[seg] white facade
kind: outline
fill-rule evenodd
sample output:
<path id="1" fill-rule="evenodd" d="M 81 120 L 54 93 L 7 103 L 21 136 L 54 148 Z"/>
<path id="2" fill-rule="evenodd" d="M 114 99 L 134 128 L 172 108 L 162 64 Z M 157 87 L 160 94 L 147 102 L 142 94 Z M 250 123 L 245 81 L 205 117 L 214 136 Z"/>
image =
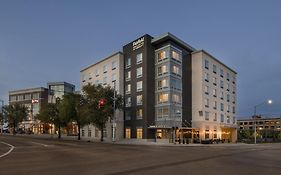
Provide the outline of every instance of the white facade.
<path id="1" fill-rule="evenodd" d="M 124 67 L 123 55 L 121 52 L 117 52 L 106 58 L 86 68 L 81 71 L 81 88 L 89 83 L 97 85 L 100 84 L 104 86 L 109 86 L 114 87 L 114 81 L 115 83 L 115 88 L 118 94 L 123 95 L 124 89 L 123 91 L 124 79 L 124 71 L 123 67 Z M 85 140 L 99 140 L 101 135 L 100 131 L 96 127 L 92 125 L 86 125 L 81 130 L 81 138 Z M 116 110 L 115 114 L 116 120 L 116 141 L 122 139 L 124 134 L 124 126 L 123 111 Z M 104 141 L 112 141 L 112 123 L 111 121 L 106 124 L 106 128 L 104 131 Z"/>
<path id="2" fill-rule="evenodd" d="M 236 109 L 236 72 L 231 69 L 209 54 L 205 50 L 201 50 L 192 53 L 192 127 L 200 129 L 200 137 L 202 140 L 209 139 L 223 139 L 235 142 L 237 138 L 236 119 L 235 115 Z"/>

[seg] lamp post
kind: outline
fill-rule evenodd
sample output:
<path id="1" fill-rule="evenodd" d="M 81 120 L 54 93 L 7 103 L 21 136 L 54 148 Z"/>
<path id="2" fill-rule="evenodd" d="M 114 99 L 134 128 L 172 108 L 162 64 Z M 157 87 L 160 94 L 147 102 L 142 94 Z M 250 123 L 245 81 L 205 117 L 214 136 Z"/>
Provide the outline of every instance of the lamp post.
<path id="1" fill-rule="evenodd" d="M 254 114 L 253 118 L 254 122 L 254 144 L 256 144 L 256 136 L 257 135 L 256 128 L 256 117 L 257 119 L 256 113 L 257 107 L 265 104 L 272 104 L 272 100 L 269 100 L 267 101 L 254 106 Z"/>

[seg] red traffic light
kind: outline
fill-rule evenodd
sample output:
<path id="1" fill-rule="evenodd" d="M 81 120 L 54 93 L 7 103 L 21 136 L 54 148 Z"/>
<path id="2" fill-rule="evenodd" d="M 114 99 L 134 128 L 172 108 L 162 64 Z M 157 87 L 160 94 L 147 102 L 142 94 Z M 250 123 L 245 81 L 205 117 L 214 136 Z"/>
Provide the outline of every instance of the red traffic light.
<path id="1" fill-rule="evenodd" d="M 100 99 L 99 102 L 98 106 L 100 110 L 101 109 L 104 108 L 105 104 L 106 104 L 106 100 L 104 99 Z"/>

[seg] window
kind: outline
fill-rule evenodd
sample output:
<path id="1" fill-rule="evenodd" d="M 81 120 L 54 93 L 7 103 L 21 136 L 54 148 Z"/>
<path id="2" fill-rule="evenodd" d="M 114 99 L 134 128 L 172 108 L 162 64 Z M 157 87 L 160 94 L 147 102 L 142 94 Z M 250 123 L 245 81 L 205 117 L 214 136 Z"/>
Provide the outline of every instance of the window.
<path id="1" fill-rule="evenodd" d="M 231 101 L 230 100 L 230 96 L 231 95 L 227 94 L 227 102 Z"/>
<path id="2" fill-rule="evenodd" d="M 17 100 L 17 96 L 10 96 L 10 101 L 16 101 Z"/>
<path id="3" fill-rule="evenodd" d="M 223 88 L 224 88 L 224 84 L 223 80 L 220 80 L 220 87 Z"/>
<path id="4" fill-rule="evenodd" d="M 220 94 L 221 101 L 222 100 L 224 99 L 224 95 L 223 90 Z"/>
<path id="5" fill-rule="evenodd" d="M 215 101 L 213 101 L 213 109 L 217 109 L 217 102 Z"/>
<path id="6" fill-rule="evenodd" d="M 131 120 L 131 111 L 127 110 L 125 112 L 125 120 Z"/>
<path id="7" fill-rule="evenodd" d="M 115 81 L 116 81 L 116 74 L 112 74 L 112 82 Z"/>
<path id="8" fill-rule="evenodd" d="M 83 129 L 82 128 L 81 133 L 82 137 L 86 136 L 85 135 L 85 130 Z"/>
<path id="9" fill-rule="evenodd" d="M 224 116 L 225 115 L 221 114 L 221 121 L 223 124 L 224 120 Z"/>
<path id="10" fill-rule="evenodd" d="M 128 58 L 126 61 L 126 68 L 130 68 L 131 66 L 131 58 Z"/>
<path id="11" fill-rule="evenodd" d="M 107 73 L 108 69 L 108 67 L 109 66 L 105 65 L 103 67 L 103 72 L 106 73 Z"/>
<path id="12" fill-rule="evenodd" d="M 130 81 L 131 79 L 131 71 L 128 71 L 126 74 L 126 81 Z"/>
<path id="13" fill-rule="evenodd" d="M 168 93 L 162 93 L 158 95 L 158 102 L 159 104 L 168 102 Z"/>
<path id="14" fill-rule="evenodd" d="M 130 107 L 131 105 L 131 97 L 127 97 L 126 102 L 126 107 Z"/>
<path id="15" fill-rule="evenodd" d="M 137 83 L 137 87 L 136 91 L 138 92 L 142 91 L 142 81 L 138 81 Z"/>
<path id="16" fill-rule="evenodd" d="M 207 120 L 208 122 L 209 118 L 209 112 L 205 111 L 205 120 Z"/>
<path id="17" fill-rule="evenodd" d="M 235 113 L 235 106 L 231 107 L 234 108 L 232 110 L 234 115 Z"/>
<path id="18" fill-rule="evenodd" d="M 143 103 L 143 96 L 141 95 L 137 95 L 137 105 L 142 105 Z"/>
<path id="19" fill-rule="evenodd" d="M 227 85 L 227 91 L 230 91 L 230 86 L 228 82 Z"/>
<path id="20" fill-rule="evenodd" d="M 23 101 L 24 97 L 24 95 L 18 95 L 18 101 Z"/>
<path id="21" fill-rule="evenodd" d="M 213 85 L 215 85 L 216 87 L 217 83 L 217 78 L 215 77 L 213 77 Z"/>
<path id="22" fill-rule="evenodd" d="M 179 94 L 173 94 L 172 97 L 172 102 L 177 103 L 181 103 L 181 99 Z"/>
<path id="23" fill-rule="evenodd" d="M 25 94 L 25 100 L 31 100 L 31 94 Z"/>
<path id="24" fill-rule="evenodd" d="M 131 94 L 131 84 L 127 84 L 125 89 L 126 93 L 127 94 Z"/>
<path id="25" fill-rule="evenodd" d="M 141 128 L 137 128 L 137 139 L 142 139 L 143 131 L 143 129 Z"/>
<path id="26" fill-rule="evenodd" d="M 33 94 L 32 95 L 32 99 L 39 99 L 39 93 L 35 93 Z"/>
<path id="27" fill-rule="evenodd" d="M 233 76 L 233 80 L 232 83 L 235 84 L 236 82 L 236 78 L 237 77 Z"/>
<path id="28" fill-rule="evenodd" d="M 112 70 L 116 69 L 117 67 L 117 61 L 113 61 L 112 64 Z"/>
<path id="29" fill-rule="evenodd" d="M 224 111 L 224 105 L 225 104 L 221 103 L 221 111 Z"/>
<path id="30" fill-rule="evenodd" d="M 96 77 L 100 76 L 99 75 L 99 69 L 96 69 L 95 74 Z"/>
<path id="31" fill-rule="evenodd" d="M 172 51 L 172 58 L 179 62 L 181 62 L 180 58 L 180 54 L 175 51 Z"/>
<path id="32" fill-rule="evenodd" d="M 209 74 L 205 72 L 204 75 L 205 81 L 208 82 L 209 82 Z"/>
<path id="33" fill-rule="evenodd" d="M 131 129 L 130 128 L 126 128 L 125 131 L 125 137 L 126 139 L 130 139 L 131 137 Z"/>
<path id="34" fill-rule="evenodd" d="M 88 137 L 91 137 L 91 131 L 92 130 L 88 129 Z"/>
<path id="35" fill-rule="evenodd" d="M 143 110 L 141 109 L 137 109 L 136 114 L 136 118 L 138 119 L 142 119 L 143 117 Z"/>
<path id="36" fill-rule="evenodd" d="M 107 77 L 103 77 L 103 84 L 106 85 L 107 83 Z"/>
<path id="37" fill-rule="evenodd" d="M 208 95 L 209 93 L 209 87 L 207 86 L 205 86 L 205 94 Z"/>
<path id="38" fill-rule="evenodd" d="M 165 59 L 167 58 L 166 51 L 162 51 L 158 53 L 158 62 L 160 62 Z"/>
<path id="39" fill-rule="evenodd" d="M 230 116 L 227 116 L 227 122 L 229 125 L 230 121 Z"/>
<path id="40" fill-rule="evenodd" d="M 207 69 L 209 69 L 209 61 L 205 59 L 205 63 L 204 61 L 205 67 Z"/>
<path id="41" fill-rule="evenodd" d="M 174 65 L 172 67 L 172 73 L 176 74 L 177 75 L 181 75 L 180 70 L 180 68 L 178 66 Z"/>
<path id="42" fill-rule="evenodd" d="M 157 84 L 158 90 L 159 90 L 163 89 L 168 88 L 168 80 L 166 79 L 161 79 L 163 80 L 159 80 Z"/>
<path id="43" fill-rule="evenodd" d="M 169 115 L 169 108 L 165 107 L 166 108 L 161 108 L 157 109 L 157 110 L 156 113 L 157 111 L 156 117 L 157 115 L 157 120 L 161 120 L 166 119 Z"/>
<path id="44" fill-rule="evenodd" d="M 209 135 L 209 130 L 205 130 L 205 139 L 209 139 L 210 133 Z"/>
<path id="45" fill-rule="evenodd" d="M 213 96 L 216 97 L 217 97 L 217 90 L 215 89 L 213 89 Z"/>
<path id="46" fill-rule="evenodd" d="M 208 109 L 209 105 L 209 99 L 204 99 L 205 107 L 207 107 Z"/>
<path id="47" fill-rule="evenodd" d="M 214 120 L 212 121 L 217 121 L 217 113 L 215 113 L 214 116 Z"/>
<path id="48" fill-rule="evenodd" d="M 223 69 L 220 69 L 220 76 L 223 77 L 224 76 L 224 72 Z"/>
<path id="49" fill-rule="evenodd" d="M 230 79 L 230 74 L 228 72 L 226 75 L 227 81 L 231 80 Z"/>
<path id="50" fill-rule="evenodd" d="M 105 127 L 103 130 L 103 138 L 107 138 L 107 129 Z"/>
<path id="51" fill-rule="evenodd" d="M 142 57 L 143 59 L 142 54 L 143 53 L 140 53 L 136 55 L 136 59 L 137 63 L 138 64 L 142 63 Z"/>
<path id="52" fill-rule="evenodd" d="M 227 112 L 230 112 L 230 105 L 227 105 Z"/>
<path id="53" fill-rule="evenodd" d="M 137 78 L 142 77 L 142 67 L 138 67 L 140 68 L 137 68 L 136 72 L 137 70 Z"/>
<path id="54" fill-rule="evenodd" d="M 168 68 L 167 67 L 169 66 L 165 65 L 162 65 L 158 67 L 158 76 L 160 76 L 168 73 Z"/>
<path id="55" fill-rule="evenodd" d="M 214 63 L 213 66 L 213 73 L 215 73 L 216 75 L 217 71 L 217 67 Z"/>
<path id="56" fill-rule="evenodd" d="M 95 127 L 95 137 L 98 138 L 99 136 L 99 129 Z"/>
<path id="57" fill-rule="evenodd" d="M 172 78 L 170 79 L 171 81 L 171 89 L 180 90 L 182 89 L 182 84 L 181 80 L 176 79 Z"/>

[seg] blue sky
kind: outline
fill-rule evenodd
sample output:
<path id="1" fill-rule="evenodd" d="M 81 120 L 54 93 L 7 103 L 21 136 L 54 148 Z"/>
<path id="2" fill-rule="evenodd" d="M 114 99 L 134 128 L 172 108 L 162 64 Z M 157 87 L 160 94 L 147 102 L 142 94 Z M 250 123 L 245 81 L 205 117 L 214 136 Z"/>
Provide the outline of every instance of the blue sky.
<path id="1" fill-rule="evenodd" d="M 75 84 L 79 90 L 79 71 L 83 68 L 112 53 L 121 50 L 123 45 L 146 33 L 156 36 L 169 31 L 197 49 L 204 49 L 238 72 L 238 118 L 253 114 L 254 106 L 270 98 L 273 100 L 274 104 L 259 106 L 257 114 L 281 115 L 281 68 L 281 1 L 276 0 L 220 1 L 213 0 L 183 1 L 159 1 L 155 0 L 129 1 L 111 1 L 105 0 L 101 1 L 69 0 L 0 0 L 0 99 L 7 100 L 9 90 L 41 86 L 45 86 L 48 81 L 65 81 Z"/>

